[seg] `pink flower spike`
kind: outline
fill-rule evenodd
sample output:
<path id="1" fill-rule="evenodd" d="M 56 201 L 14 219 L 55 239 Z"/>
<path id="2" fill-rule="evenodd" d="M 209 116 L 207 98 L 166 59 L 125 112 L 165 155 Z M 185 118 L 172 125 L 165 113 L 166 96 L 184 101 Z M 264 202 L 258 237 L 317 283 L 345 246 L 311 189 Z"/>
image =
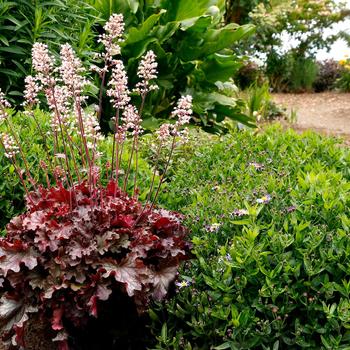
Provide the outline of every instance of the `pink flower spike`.
<path id="1" fill-rule="evenodd" d="M 97 119 L 96 115 L 92 113 L 85 113 L 83 110 L 83 120 L 85 136 L 87 140 L 87 148 L 95 151 L 99 141 L 103 140 L 103 136 L 100 132 L 101 129 Z"/>
<path id="2" fill-rule="evenodd" d="M 135 90 L 142 95 L 147 93 L 152 90 L 158 89 L 158 87 L 155 83 L 151 84 L 150 81 L 157 78 L 157 67 L 158 65 L 156 61 L 156 57 L 153 51 L 149 50 L 143 57 L 139 65 L 137 75 L 141 80 L 138 84 L 137 82 Z"/>
<path id="3" fill-rule="evenodd" d="M 116 141 L 118 144 L 122 144 L 125 140 L 126 136 L 126 130 L 124 126 L 119 126 L 117 132 L 115 133 L 115 137 Z"/>
<path id="4" fill-rule="evenodd" d="M 10 103 L 6 100 L 5 95 L 0 88 L 0 124 L 6 120 L 8 118 L 8 114 L 5 109 L 11 107 Z"/>
<path id="5" fill-rule="evenodd" d="M 108 84 L 110 86 L 111 86 L 109 90 L 107 90 L 107 96 L 111 97 L 111 101 L 115 109 L 124 108 L 128 104 L 130 100 L 129 93 L 130 93 L 128 87 L 127 88 L 128 81 L 123 62 L 121 60 L 117 60 L 115 65 L 112 71 L 112 76 Z"/>
<path id="6" fill-rule="evenodd" d="M 171 137 L 171 129 L 172 125 L 167 123 L 160 125 L 159 131 L 158 129 L 156 132 L 157 136 L 159 141 L 161 142 L 165 142 L 167 140 Z"/>
<path id="7" fill-rule="evenodd" d="M 109 19 L 107 23 L 105 24 L 104 29 L 108 35 L 109 35 L 114 39 L 120 39 L 122 36 L 124 32 L 124 27 L 125 27 L 123 15 L 121 14 L 112 14 Z"/>
<path id="8" fill-rule="evenodd" d="M 102 73 L 104 69 L 106 71 L 108 67 L 115 64 L 113 57 L 120 54 L 120 47 L 118 43 L 122 41 L 122 37 L 124 33 L 124 27 L 125 27 L 123 15 L 121 14 L 112 14 L 109 19 L 107 23 L 105 24 L 104 29 L 106 33 L 101 34 L 98 41 L 102 43 L 105 47 L 105 52 L 101 56 L 105 62 L 105 67 L 99 72 Z"/>
<path id="9" fill-rule="evenodd" d="M 25 85 L 24 96 L 25 100 L 23 104 L 25 106 L 32 106 L 38 103 L 39 103 L 39 101 L 37 97 L 38 94 L 41 89 L 40 85 L 37 83 L 36 79 L 32 76 L 27 76 L 25 79 Z"/>
<path id="10" fill-rule="evenodd" d="M 11 135 L 4 133 L 2 134 L 0 134 L 0 137 L 3 145 L 5 149 L 5 154 L 4 154 L 6 158 L 12 158 L 16 156 L 19 152 L 19 148 L 16 144 L 15 140 Z"/>
<path id="11" fill-rule="evenodd" d="M 45 90 L 48 105 L 52 113 L 51 125 L 54 130 L 58 131 L 60 122 L 64 125 L 68 127 L 69 121 L 70 109 L 71 105 L 69 100 L 70 94 L 66 86 L 60 86 L 56 85 L 53 90 L 49 89 Z M 59 115 L 58 118 L 54 112 L 56 108 Z M 58 119 L 59 116 L 60 121 Z"/>
<path id="12" fill-rule="evenodd" d="M 76 56 L 74 51 L 69 44 L 65 44 L 61 46 L 60 54 L 61 60 L 61 65 L 59 68 L 59 70 L 63 83 L 69 88 L 70 92 L 77 96 L 80 95 L 83 89 L 88 83 L 87 81 L 81 74 L 85 72 L 85 70 L 82 64 L 80 59 Z"/>
<path id="13" fill-rule="evenodd" d="M 50 77 L 51 74 L 54 68 L 54 59 L 50 56 L 47 44 L 37 42 L 33 44 L 32 51 L 32 65 L 34 69 L 37 73 L 38 78 L 45 87 L 53 83 L 54 78 Z"/>
<path id="14" fill-rule="evenodd" d="M 141 126 L 141 119 L 137 110 L 134 106 L 129 104 L 125 107 L 122 118 L 123 126 L 126 130 L 130 129 L 133 130 L 133 135 L 139 135 L 143 130 Z"/>
<path id="15" fill-rule="evenodd" d="M 176 107 L 170 116 L 174 117 L 178 117 L 178 121 L 177 122 L 178 126 L 181 126 L 187 124 L 190 120 L 193 112 L 192 109 L 192 96 L 188 95 L 184 96 L 182 96 L 179 100 Z"/>

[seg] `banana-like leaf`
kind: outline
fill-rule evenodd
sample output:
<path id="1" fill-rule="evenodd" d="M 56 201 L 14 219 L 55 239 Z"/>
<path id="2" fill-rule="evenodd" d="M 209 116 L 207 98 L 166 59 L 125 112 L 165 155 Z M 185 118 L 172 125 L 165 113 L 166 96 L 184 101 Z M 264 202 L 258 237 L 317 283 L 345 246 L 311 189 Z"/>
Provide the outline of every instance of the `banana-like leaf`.
<path id="1" fill-rule="evenodd" d="M 254 26 L 249 24 L 241 26 L 234 24 L 230 24 L 220 29 L 212 29 L 208 30 L 205 36 L 199 40 L 195 41 L 189 35 L 181 44 L 178 53 L 181 58 L 186 61 L 190 61 L 194 60 L 199 59 L 205 55 L 206 56 L 220 51 L 233 45 L 238 41 L 241 40 L 250 35 L 254 32 L 255 28 Z"/>
<path id="2" fill-rule="evenodd" d="M 212 6 L 216 6 L 219 8 L 223 9 L 224 1 L 222 0 L 195 0 L 197 1 L 181 0 L 174 1 L 172 0 L 162 0 L 162 8 L 168 8 L 168 16 L 167 21 L 181 21 L 189 19 L 189 18 L 198 17 L 206 13 L 207 10 Z"/>

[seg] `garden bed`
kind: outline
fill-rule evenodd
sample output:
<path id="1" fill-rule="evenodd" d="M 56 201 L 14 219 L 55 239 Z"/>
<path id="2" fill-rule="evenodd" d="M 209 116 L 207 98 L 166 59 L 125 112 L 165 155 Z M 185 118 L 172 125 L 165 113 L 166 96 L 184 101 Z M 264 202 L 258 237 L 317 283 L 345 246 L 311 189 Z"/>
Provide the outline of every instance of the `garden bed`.
<path id="1" fill-rule="evenodd" d="M 176 281 L 176 289 L 166 303 L 152 305 L 150 313 L 152 335 L 148 334 L 141 345 L 125 343 L 123 348 L 136 349 L 189 349 L 230 348 L 255 349 L 284 348 L 297 349 L 305 345 L 310 349 L 330 349 L 350 345 L 350 337 L 347 331 L 350 321 L 347 311 L 350 304 L 349 290 L 346 286 L 350 267 L 348 256 L 350 177 L 349 169 L 350 155 L 348 147 L 337 147 L 343 141 L 309 132 L 299 135 L 292 130 L 283 131 L 280 126 L 270 126 L 256 134 L 250 130 L 240 131 L 221 137 L 209 137 L 203 132 L 192 132 L 191 141 L 175 154 L 174 162 L 167 177 L 166 185 L 160 195 L 160 206 L 183 213 L 191 230 L 193 259 L 184 265 Z M 119 337 L 99 333 L 102 327 L 92 326 L 106 342 L 105 350 L 111 350 Z M 110 330 L 120 331 L 118 324 L 113 322 L 113 317 L 120 319 L 120 308 L 115 308 L 107 323 Z M 148 142 L 142 148 L 143 162 L 153 162 Z M 143 334 L 136 336 L 133 328 L 129 339 L 143 339 Z M 28 144 L 35 160 L 36 145 Z M 80 349 L 95 349 L 90 341 Z M 143 169 L 142 175 L 147 183 L 149 174 Z M 8 177 L 3 186 L 12 188 Z M 84 338 L 84 330 L 77 338 Z"/>

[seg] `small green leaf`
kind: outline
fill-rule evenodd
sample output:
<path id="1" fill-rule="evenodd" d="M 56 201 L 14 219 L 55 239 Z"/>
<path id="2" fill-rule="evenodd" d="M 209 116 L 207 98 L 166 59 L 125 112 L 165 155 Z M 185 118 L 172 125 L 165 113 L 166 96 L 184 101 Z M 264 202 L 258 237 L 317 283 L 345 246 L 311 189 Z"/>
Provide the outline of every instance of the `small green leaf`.
<path id="1" fill-rule="evenodd" d="M 161 330 L 161 337 L 163 342 L 167 342 L 167 325 L 168 324 L 164 323 Z"/>
<path id="2" fill-rule="evenodd" d="M 213 348 L 213 349 L 218 350 L 219 350 L 231 349 L 231 343 L 227 342 L 226 342 L 222 344 Z"/>

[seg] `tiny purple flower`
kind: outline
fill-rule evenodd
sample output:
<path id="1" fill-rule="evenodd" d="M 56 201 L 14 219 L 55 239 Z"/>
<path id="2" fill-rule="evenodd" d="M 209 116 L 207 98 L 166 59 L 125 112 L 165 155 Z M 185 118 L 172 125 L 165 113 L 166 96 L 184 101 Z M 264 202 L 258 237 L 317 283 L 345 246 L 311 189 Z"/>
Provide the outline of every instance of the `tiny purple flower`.
<path id="1" fill-rule="evenodd" d="M 295 206 L 291 206 L 286 209 L 288 213 L 294 212 L 296 209 L 296 207 Z"/>
<path id="2" fill-rule="evenodd" d="M 214 223 L 210 225 L 206 225 L 205 228 L 208 232 L 215 233 L 213 232 L 218 232 L 219 229 L 221 225 L 217 223 Z"/>
<path id="3" fill-rule="evenodd" d="M 249 165 L 254 167 L 256 170 L 260 171 L 264 169 L 264 165 L 260 163 L 254 162 L 250 162 Z"/>
<path id="4" fill-rule="evenodd" d="M 179 281 L 175 282 L 175 285 L 180 289 L 187 287 L 188 287 L 192 284 L 191 283 L 190 281 L 182 280 L 184 281 Z"/>
<path id="5" fill-rule="evenodd" d="M 240 217 L 246 215 L 250 214 L 249 213 L 248 210 L 244 209 L 235 209 L 232 213 L 232 215 Z"/>
<path id="6" fill-rule="evenodd" d="M 257 199 L 256 202 L 260 204 L 268 204 L 271 200 L 272 199 L 270 195 L 268 194 L 266 194 L 266 195 L 262 197 Z"/>

